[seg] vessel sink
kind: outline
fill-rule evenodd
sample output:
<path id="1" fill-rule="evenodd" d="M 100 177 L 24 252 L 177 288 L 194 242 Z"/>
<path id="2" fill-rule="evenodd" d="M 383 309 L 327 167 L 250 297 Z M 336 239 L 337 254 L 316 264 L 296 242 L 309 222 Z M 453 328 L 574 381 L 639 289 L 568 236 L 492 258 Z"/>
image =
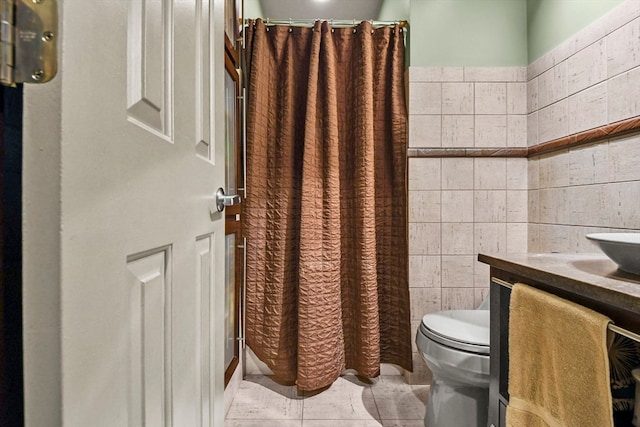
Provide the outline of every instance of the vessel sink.
<path id="1" fill-rule="evenodd" d="M 593 242 L 613 261 L 618 265 L 620 269 L 629 273 L 640 275 L 640 233 L 592 233 L 585 236 Z"/>

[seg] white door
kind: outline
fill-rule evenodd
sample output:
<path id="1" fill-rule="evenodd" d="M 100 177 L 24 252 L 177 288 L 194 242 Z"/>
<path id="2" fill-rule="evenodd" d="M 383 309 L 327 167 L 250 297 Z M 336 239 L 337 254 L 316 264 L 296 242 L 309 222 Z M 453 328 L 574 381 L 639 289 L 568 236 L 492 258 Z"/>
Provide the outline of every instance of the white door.
<path id="1" fill-rule="evenodd" d="M 223 426 L 224 291 L 224 217 L 215 211 L 214 192 L 224 185 L 224 0 L 58 0 L 60 17 L 58 76 L 46 85 L 25 87 L 24 134 L 24 308 L 26 426 L 31 427 L 156 427 Z"/>

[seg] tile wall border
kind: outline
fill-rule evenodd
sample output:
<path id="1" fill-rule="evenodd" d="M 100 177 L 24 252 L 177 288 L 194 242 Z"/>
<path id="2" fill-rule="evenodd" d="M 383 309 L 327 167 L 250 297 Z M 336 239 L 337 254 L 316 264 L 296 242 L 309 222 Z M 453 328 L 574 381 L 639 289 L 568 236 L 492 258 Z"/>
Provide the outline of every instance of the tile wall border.
<path id="1" fill-rule="evenodd" d="M 542 143 L 526 148 L 407 148 L 407 158 L 467 157 L 519 157 L 523 158 L 536 156 L 569 149 L 578 146 L 597 142 L 601 142 L 628 135 L 640 133 L 640 115 L 614 123 L 609 124 Z"/>

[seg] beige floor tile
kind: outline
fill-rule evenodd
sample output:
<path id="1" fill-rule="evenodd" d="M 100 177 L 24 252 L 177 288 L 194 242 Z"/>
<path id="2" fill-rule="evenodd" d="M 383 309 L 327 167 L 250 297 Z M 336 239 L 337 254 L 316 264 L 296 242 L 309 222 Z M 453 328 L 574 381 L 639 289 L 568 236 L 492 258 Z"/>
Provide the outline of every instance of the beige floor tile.
<path id="1" fill-rule="evenodd" d="M 274 382 L 266 376 L 248 376 L 241 384 L 239 390 L 232 403 L 227 415 L 228 420 L 245 420 L 249 419 L 270 420 L 302 420 L 303 399 L 298 396 L 294 386 L 287 387 Z"/>
<path id="2" fill-rule="evenodd" d="M 255 420 L 234 420 L 226 419 L 223 427 L 301 427 L 302 423 L 302 420 L 265 420 L 261 419 Z"/>
<path id="3" fill-rule="evenodd" d="M 374 420 L 379 419 L 378 413 L 370 386 L 359 382 L 354 376 L 346 376 L 338 379 L 332 386 L 318 394 L 306 397 L 304 400 L 304 405 L 303 420 Z"/>
<path id="4" fill-rule="evenodd" d="M 400 376 L 384 376 L 372 387 L 372 391 L 381 419 L 386 420 L 420 420 L 424 418 L 429 386 L 412 386 L 405 383 L 404 379 Z"/>
<path id="5" fill-rule="evenodd" d="M 383 424 L 380 423 L 380 421 L 372 420 L 303 420 L 302 427 L 381 427 Z"/>
<path id="6" fill-rule="evenodd" d="M 382 422 L 383 427 L 424 427 L 424 421 L 422 420 L 383 420 Z"/>

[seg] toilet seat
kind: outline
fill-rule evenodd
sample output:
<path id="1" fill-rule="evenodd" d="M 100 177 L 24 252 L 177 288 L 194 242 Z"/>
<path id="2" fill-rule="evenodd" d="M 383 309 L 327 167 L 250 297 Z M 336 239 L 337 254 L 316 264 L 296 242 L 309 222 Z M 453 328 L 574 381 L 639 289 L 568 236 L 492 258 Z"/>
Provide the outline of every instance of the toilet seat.
<path id="1" fill-rule="evenodd" d="M 489 355 L 489 310 L 452 310 L 428 314 L 423 317 L 420 327 L 420 332 L 424 334 L 427 338 L 445 346 L 462 351 L 483 355 Z"/>

